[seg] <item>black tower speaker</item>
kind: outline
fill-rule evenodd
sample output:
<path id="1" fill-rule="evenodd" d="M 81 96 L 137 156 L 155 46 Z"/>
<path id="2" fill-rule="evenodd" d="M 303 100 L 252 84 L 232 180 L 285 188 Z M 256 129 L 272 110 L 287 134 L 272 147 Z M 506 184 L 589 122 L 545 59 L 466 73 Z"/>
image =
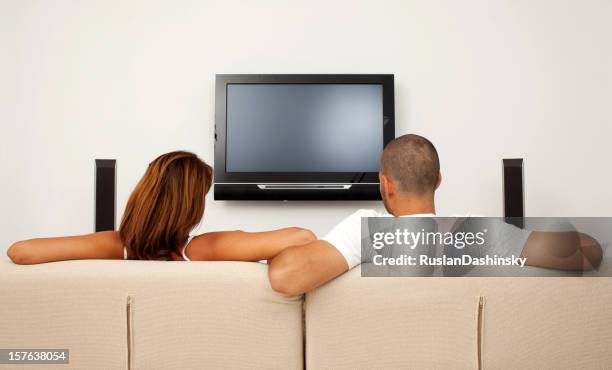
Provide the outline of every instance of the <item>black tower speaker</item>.
<path id="1" fill-rule="evenodd" d="M 524 228 L 524 183 L 523 158 L 516 158 L 514 159 L 503 159 L 503 185 L 504 207 L 504 216 L 507 222 L 521 228 Z"/>
<path id="2" fill-rule="evenodd" d="M 95 159 L 95 232 L 102 231 L 115 230 L 116 198 L 116 159 Z"/>

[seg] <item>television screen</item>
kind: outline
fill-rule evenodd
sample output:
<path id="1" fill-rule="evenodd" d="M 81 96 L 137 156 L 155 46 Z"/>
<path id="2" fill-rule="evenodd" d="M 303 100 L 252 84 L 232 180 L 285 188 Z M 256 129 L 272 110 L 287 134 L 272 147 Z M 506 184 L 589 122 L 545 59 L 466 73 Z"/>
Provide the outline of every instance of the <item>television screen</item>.
<path id="1" fill-rule="evenodd" d="M 394 137 L 394 76 L 390 74 L 217 74 L 215 78 L 215 137 L 214 200 L 380 200 L 379 181 L 379 161 L 383 149 Z"/>
<path id="2" fill-rule="evenodd" d="M 378 172 L 379 160 L 383 147 L 383 84 L 227 84 L 226 127 L 226 172 Z"/>

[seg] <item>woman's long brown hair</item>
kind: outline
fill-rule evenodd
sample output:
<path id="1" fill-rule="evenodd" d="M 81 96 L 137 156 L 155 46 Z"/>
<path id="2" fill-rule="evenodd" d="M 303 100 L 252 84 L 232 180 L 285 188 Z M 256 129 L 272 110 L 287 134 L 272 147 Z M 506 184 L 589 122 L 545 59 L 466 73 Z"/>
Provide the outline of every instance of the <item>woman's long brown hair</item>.
<path id="1" fill-rule="evenodd" d="M 161 155 L 152 162 L 128 199 L 119 230 L 119 235 L 127 251 L 127 258 L 141 260 L 172 260 L 173 252 L 180 254 L 179 248 L 185 244 L 191 231 L 202 219 L 205 206 L 205 196 L 211 187 L 212 177 L 212 168 L 192 153 L 184 151 L 177 151 Z"/>

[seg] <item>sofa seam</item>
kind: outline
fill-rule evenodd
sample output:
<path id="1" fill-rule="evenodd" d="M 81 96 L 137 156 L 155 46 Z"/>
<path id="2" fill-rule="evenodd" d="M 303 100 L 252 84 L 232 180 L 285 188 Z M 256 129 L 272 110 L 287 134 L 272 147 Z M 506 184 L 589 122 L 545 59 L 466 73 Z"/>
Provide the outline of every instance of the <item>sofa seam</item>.
<path id="1" fill-rule="evenodd" d="M 477 370 L 483 370 L 483 345 L 484 339 L 483 335 L 484 317 L 484 313 L 485 299 L 484 295 L 479 295 L 477 300 L 476 335 L 476 348 Z"/>
<path id="2" fill-rule="evenodd" d="M 130 295 L 128 295 L 126 301 L 126 329 L 127 339 L 126 337 L 127 343 L 127 369 L 132 370 L 133 366 L 133 308 L 133 304 L 134 298 Z"/>

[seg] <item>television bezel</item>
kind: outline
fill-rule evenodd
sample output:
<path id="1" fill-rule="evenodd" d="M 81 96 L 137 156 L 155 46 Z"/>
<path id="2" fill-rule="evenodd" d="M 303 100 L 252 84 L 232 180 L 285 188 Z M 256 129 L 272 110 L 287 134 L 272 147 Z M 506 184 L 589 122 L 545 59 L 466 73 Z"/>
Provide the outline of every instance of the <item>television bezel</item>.
<path id="1" fill-rule="evenodd" d="M 215 108 L 215 135 L 214 182 L 221 184 L 362 184 L 379 184 L 378 172 L 227 172 L 226 165 L 227 99 L 227 85 L 232 84 L 373 84 L 382 85 L 383 95 L 383 115 L 382 119 L 383 143 L 383 149 L 395 136 L 394 97 L 394 74 L 216 74 Z"/>

